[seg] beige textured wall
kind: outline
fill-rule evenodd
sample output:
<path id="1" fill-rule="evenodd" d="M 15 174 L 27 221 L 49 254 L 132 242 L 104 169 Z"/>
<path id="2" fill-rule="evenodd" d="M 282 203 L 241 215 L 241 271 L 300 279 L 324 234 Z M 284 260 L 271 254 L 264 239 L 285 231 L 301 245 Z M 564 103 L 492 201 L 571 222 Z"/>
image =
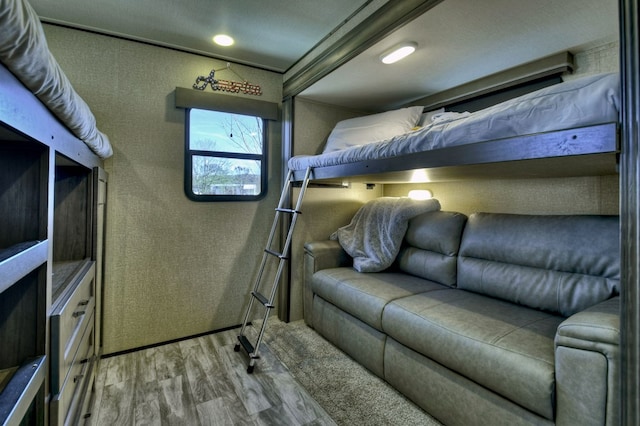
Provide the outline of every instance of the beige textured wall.
<path id="1" fill-rule="evenodd" d="M 332 130 L 339 121 L 355 117 L 357 117 L 367 114 L 364 112 L 335 106 L 307 100 L 297 97 L 294 104 L 294 128 L 293 155 L 305 155 L 320 154 L 324 148 L 325 143 Z"/>
<path id="2" fill-rule="evenodd" d="M 409 189 L 430 189 L 434 197 L 440 201 L 443 210 L 460 212 L 468 215 L 474 212 L 495 212 L 521 214 L 618 214 L 618 176 L 617 176 L 510 180 L 485 180 L 420 184 L 384 185 L 384 196 L 407 196 Z"/>
<path id="3" fill-rule="evenodd" d="M 114 156 L 104 163 L 109 175 L 107 218 L 104 308 L 104 353 L 111 353 L 227 327 L 241 322 L 247 293 L 252 283 L 254 267 L 264 248 L 281 184 L 281 148 L 280 125 L 276 126 L 271 141 L 269 195 L 264 201 L 241 203 L 196 203 L 187 199 L 183 191 L 184 111 L 174 107 L 174 87 L 191 87 L 197 75 L 207 75 L 211 69 L 224 67 L 227 62 L 148 45 L 54 26 L 46 25 L 45 29 L 51 50 L 77 89 L 94 111 L 101 130 L 108 134 L 114 147 Z M 263 95 L 255 99 L 280 102 L 282 97 L 282 76 L 278 74 L 233 64 L 234 69 L 247 80 L 262 87 Z M 218 73 L 219 78 L 237 80 L 236 74 L 225 71 Z"/>
<path id="4" fill-rule="evenodd" d="M 303 318 L 302 289 L 304 243 L 308 241 L 325 240 L 339 227 L 347 224 L 361 205 L 367 201 L 382 195 L 382 184 L 369 191 L 364 184 L 354 184 L 349 189 L 337 188 L 309 188 L 302 207 L 303 214 L 299 216 L 291 247 L 290 320 L 297 320 Z M 294 155 L 320 153 L 329 134 L 338 121 L 364 114 L 360 112 L 296 98 L 294 108 Z"/>

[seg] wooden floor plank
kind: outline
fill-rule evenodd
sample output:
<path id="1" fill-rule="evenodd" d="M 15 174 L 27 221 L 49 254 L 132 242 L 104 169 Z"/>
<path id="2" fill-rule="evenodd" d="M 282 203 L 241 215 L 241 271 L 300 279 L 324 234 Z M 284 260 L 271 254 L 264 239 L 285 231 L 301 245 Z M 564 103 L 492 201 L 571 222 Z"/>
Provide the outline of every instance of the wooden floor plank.
<path id="1" fill-rule="evenodd" d="M 199 423 L 195 406 L 186 377 L 182 376 L 178 376 L 159 381 L 161 391 L 159 401 L 161 416 L 163 424 L 172 425 L 195 425 Z"/>
<path id="2" fill-rule="evenodd" d="M 133 415 L 134 408 L 133 401 L 134 384 L 132 380 L 125 380 L 117 383 L 105 386 L 103 390 L 100 402 L 99 418 L 95 418 L 95 424 L 100 425 L 129 425 L 134 424 Z"/>
<path id="3" fill-rule="evenodd" d="M 176 342 L 156 347 L 154 355 L 156 370 L 156 374 L 159 381 L 179 376 L 185 374 L 183 359 L 179 343 L 174 343 Z"/>
<path id="4" fill-rule="evenodd" d="M 135 352 L 136 374 L 136 380 L 145 383 L 158 381 L 158 377 L 156 365 L 156 354 L 158 349 L 154 347 Z"/>
<path id="5" fill-rule="evenodd" d="M 253 415 L 270 407 L 275 404 L 280 404 L 279 400 L 274 401 L 272 398 L 272 393 L 270 389 L 263 389 L 253 374 L 247 374 L 245 359 L 240 357 L 241 353 L 233 351 L 233 346 L 224 346 L 220 352 L 222 364 L 235 391 L 235 393 L 244 406 L 248 415 Z"/>
<path id="6" fill-rule="evenodd" d="M 294 379 L 288 371 L 263 344 L 253 375 L 246 372 L 248 359 L 247 353 L 234 351 L 238 330 L 231 330 L 103 359 L 97 375 L 92 415 L 89 419 L 89 425 L 139 425 L 143 426 L 168 425 L 250 425 L 336 425 L 325 412 Z M 256 331 L 252 329 L 248 335 L 254 336 Z"/>
<path id="7" fill-rule="evenodd" d="M 136 425 L 145 426 L 161 425 L 162 423 L 161 418 L 159 386 L 158 381 L 146 381 L 148 382 L 137 381 L 135 385 L 134 406 L 134 417 Z"/>
<path id="8" fill-rule="evenodd" d="M 190 385 L 194 402 L 198 404 L 214 399 L 216 396 L 214 385 L 209 378 L 212 373 L 211 364 L 203 349 L 200 345 L 194 345 L 181 348 L 183 356 L 186 375 Z"/>

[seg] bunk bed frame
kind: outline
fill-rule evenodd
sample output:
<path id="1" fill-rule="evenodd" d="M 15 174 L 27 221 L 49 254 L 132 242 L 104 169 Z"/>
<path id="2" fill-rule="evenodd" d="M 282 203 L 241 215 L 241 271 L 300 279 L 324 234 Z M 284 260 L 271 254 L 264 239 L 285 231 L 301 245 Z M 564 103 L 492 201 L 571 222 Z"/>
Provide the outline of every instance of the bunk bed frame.
<path id="1" fill-rule="evenodd" d="M 418 182 L 415 178 L 416 170 L 424 170 L 429 182 L 487 178 L 513 178 L 564 177 L 617 174 L 620 149 L 617 122 L 598 125 L 508 138 L 471 144 L 461 145 L 383 159 L 367 160 L 347 164 L 312 168 L 313 182 L 340 183 L 344 181 L 368 183 L 395 183 Z M 303 181 L 305 171 L 297 169 L 294 173 L 294 180 Z"/>
<path id="2" fill-rule="evenodd" d="M 106 181 L 101 158 L 48 108 L 36 95 L 3 64 L 0 68 L 0 219 L 0 369 L 0 424 L 53 424 L 76 423 L 90 408 L 90 397 L 99 357 L 100 335 L 102 253 Z"/>

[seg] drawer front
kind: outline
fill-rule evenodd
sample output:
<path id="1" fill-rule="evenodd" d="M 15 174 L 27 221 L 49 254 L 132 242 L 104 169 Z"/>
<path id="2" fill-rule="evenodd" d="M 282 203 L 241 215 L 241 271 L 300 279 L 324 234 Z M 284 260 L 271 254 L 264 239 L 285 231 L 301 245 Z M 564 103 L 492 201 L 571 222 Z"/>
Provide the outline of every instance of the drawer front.
<path id="1" fill-rule="evenodd" d="M 77 353 L 83 353 L 78 349 L 82 338 L 89 324 L 93 322 L 93 315 L 95 304 L 94 290 L 95 274 L 95 264 L 91 262 L 84 275 L 82 275 L 74 285 L 76 286 L 67 299 L 58 304 L 51 316 L 51 380 L 52 392 L 58 393 L 67 375 Z"/>
<path id="2" fill-rule="evenodd" d="M 93 376 L 94 351 L 93 326 L 91 323 L 82 337 L 77 356 L 70 365 L 69 372 L 62 385 L 60 392 L 54 396 L 50 404 L 50 416 L 52 425 L 75 424 L 86 396 L 87 389 L 90 389 L 89 382 Z"/>

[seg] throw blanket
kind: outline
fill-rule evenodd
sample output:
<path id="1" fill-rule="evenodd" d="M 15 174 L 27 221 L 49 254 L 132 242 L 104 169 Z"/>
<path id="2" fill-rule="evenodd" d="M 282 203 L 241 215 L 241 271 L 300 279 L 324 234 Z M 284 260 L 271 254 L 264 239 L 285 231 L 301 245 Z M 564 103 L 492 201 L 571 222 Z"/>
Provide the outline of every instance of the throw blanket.
<path id="1" fill-rule="evenodd" d="M 382 197 L 369 202 L 360 208 L 353 218 L 350 224 L 337 230 L 330 238 L 337 241 L 354 260 L 354 268 L 360 272 L 378 272 L 390 267 L 398 253 L 410 219 L 420 214 L 430 211 L 436 211 L 440 209 L 439 200 L 414 200 L 404 197 Z"/>

